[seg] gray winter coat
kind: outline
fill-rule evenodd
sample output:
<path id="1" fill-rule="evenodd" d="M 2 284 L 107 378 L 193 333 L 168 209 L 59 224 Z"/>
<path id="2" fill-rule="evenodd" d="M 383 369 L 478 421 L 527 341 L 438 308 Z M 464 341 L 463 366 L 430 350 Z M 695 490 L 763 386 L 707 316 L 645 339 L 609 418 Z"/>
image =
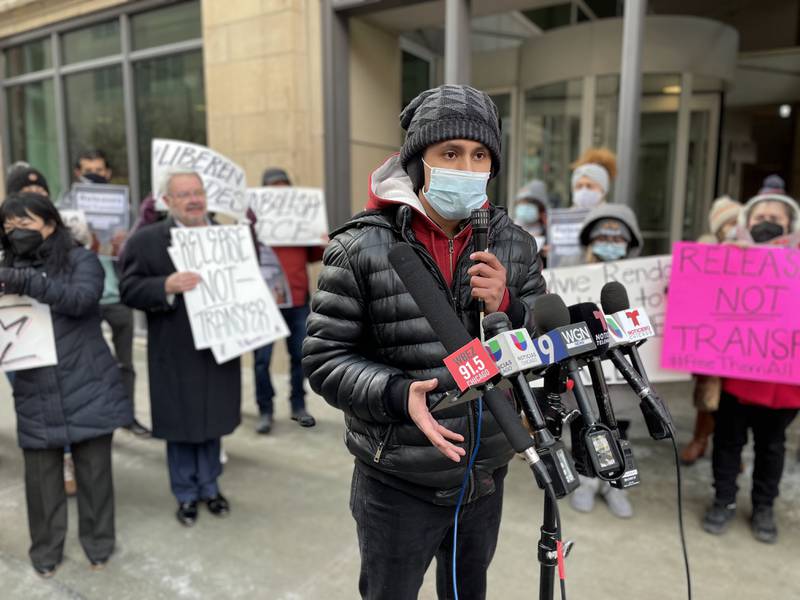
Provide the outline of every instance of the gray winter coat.
<path id="1" fill-rule="evenodd" d="M 26 449 L 58 448 L 113 432 L 117 428 L 130 424 L 133 420 L 132 403 L 127 397 L 121 381 L 118 365 L 102 335 L 98 303 L 103 292 L 104 272 L 96 256 L 88 250 L 77 246 L 68 253 L 69 268 L 60 273 L 48 273 L 44 266 L 34 267 L 26 284 L 27 295 L 49 306 L 51 311 L 58 365 L 17 371 L 14 377 L 14 391 L 19 447 Z"/>

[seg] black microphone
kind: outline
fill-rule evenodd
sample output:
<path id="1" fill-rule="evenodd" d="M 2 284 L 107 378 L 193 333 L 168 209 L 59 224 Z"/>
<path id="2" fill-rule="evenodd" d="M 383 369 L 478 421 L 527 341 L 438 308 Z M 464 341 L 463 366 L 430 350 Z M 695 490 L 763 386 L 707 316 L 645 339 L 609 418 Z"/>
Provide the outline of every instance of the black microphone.
<path id="1" fill-rule="evenodd" d="M 425 267 L 420 258 L 408 243 L 398 243 L 390 250 L 388 258 L 400 279 L 448 353 L 453 354 L 470 344 L 473 340 L 434 279 Z M 516 412 L 504 394 L 491 383 L 482 387 L 483 399 L 515 452 L 523 454 L 534 473 L 541 487 L 551 484 L 549 475 L 534 448 L 534 441 L 522 425 Z"/>
<path id="2" fill-rule="evenodd" d="M 640 399 L 640 407 L 651 437 L 656 440 L 666 439 L 674 436 L 674 428 L 671 415 L 667 407 L 651 387 L 635 343 L 629 345 L 609 348 L 606 355 L 611 361 Z M 625 287 L 617 282 L 607 282 L 601 290 L 601 303 L 606 314 L 613 314 L 629 309 L 630 305 Z M 626 360 L 625 353 L 629 357 L 634 366 Z M 618 348 L 624 348 L 624 353 Z"/>
<path id="3" fill-rule="evenodd" d="M 560 440 L 556 440 L 548 427 L 546 420 L 533 394 L 528 380 L 520 370 L 503 376 L 511 383 L 514 395 L 521 406 L 531 428 L 537 451 L 551 476 L 556 497 L 560 499 L 578 488 L 579 481 L 573 460 Z M 514 335 L 509 318 L 505 313 L 494 313 L 487 316 L 482 323 L 485 338 L 488 340 L 504 334 Z M 518 343 L 517 339 L 510 342 Z"/>
<path id="4" fill-rule="evenodd" d="M 610 428 L 606 425 L 598 421 L 581 379 L 578 358 L 569 354 L 561 361 L 569 378 L 573 383 L 572 392 L 578 406 L 578 414 L 573 414 L 570 423 L 572 438 L 572 450 L 578 472 L 591 477 L 596 476 L 608 481 L 615 481 L 624 475 L 624 458 Z M 552 293 L 538 299 L 534 307 L 534 322 L 540 331 L 558 330 L 569 324 L 570 313 L 560 296 Z M 563 341 L 568 350 L 571 344 L 574 348 L 588 348 L 583 354 L 594 352 L 596 348 L 593 339 L 588 346 L 583 338 L 591 338 L 588 328 L 585 324 L 572 325 L 571 334 L 564 337 Z"/>
<path id="5" fill-rule="evenodd" d="M 601 360 L 609 349 L 609 343 L 610 339 L 606 322 L 603 313 L 596 304 L 588 302 L 571 305 L 569 309 L 572 323 L 583 323 L 588 327 L 597 347 L 596 352 L 584 358 L 590 374 L 594 394 L 601 420 L 612 432 L 623 459 L 625 466 L 623 476 L 616 480 L 611 482 L 612 486 L 623 489 L 640 484 L 639 474 L 632 448 L 628 440 L 622 438 L 614 412 L 608 387 L 606 382 Z"/>
<path id="6" fill-rule="evenodd" d="M 487 208 L 479 208 L 472 210 L 470 217 L 472 228 L 472 235 L 474 247 L 476 251 L 488 251 L 488 238 L 489 232 L 490 210 Z M 485 301 L 478 299 L 477 304 L 479 313 L 481 318 L 485 312 Z"/>

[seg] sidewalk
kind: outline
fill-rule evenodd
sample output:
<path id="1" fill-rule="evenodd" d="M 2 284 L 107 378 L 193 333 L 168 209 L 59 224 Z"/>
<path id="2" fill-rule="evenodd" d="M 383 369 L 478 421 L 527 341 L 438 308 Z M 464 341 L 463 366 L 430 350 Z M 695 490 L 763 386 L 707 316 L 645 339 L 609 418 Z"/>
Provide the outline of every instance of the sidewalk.
<path id="1" fill-rule="evenodd" d="M 317 428 L 303 430 L 288 419 L 287 376 L 276 377 L 279 391 L 275 429 L 268 437 L 254 434 L 256 416 L 249 368 L 244 374 L 244 419 L 240 428 L 223 442 L 229 458 L 220 486 L 233 505 L 231 517 L 217 521 L 204 508 L 194 529 L 183 529 L 174 518 L 175 503 L 169 491 L 163 441 L 137 439 L 123 430 L 116 434 L 114 446 L 118 549 L 104 572 L 91 572 L 77 540 L 76 501 L 70 500 L 69 527 L 64 563 L 53 579 L 45 581 L 35 575 L 27 559 L 28 537 L 20 450 L 16 446 L 15 418 L 7 380 L 0 379 L 0 596 L 5 599 L 190 599 L 351 600 L 356 598 L 359 561 L 354 525 L 348 507 L 352 460 L 342 442 L 342 415 L 311 394 L 308 407 L 317 419 Z M 626 522 L 613 518 L 600 500 L 592 515 L 576 514 L 565 501 L 560 502 L 566 537 L 577 543 L 567 562 L 568 598 L 671 600 L 687 597 L 678 536 L 672 447 L 668 442 L 652 442 L 640 420 L 633 425 L 631 436 L 643 483 L 631 493 L 636 515 Z M 800 419 L 790 428 L 786 475 L 776 509 L 781 535 L 778 546 L 767 546 L 754 541 L 748 529 L 749 493 L 740 493 L 740 513 L 726 537 L 716 538 L 704 533 L 698 524 L 711 495 L 709 458 L 684 471 L 685 518 L 696 600 L 763 598 L 787 599 L 800 597 L 800 467 L 796 459 L 800 428 Z M 538 598 L 537 541 L 542 509 L 542 492 L 534 486 L 524 462 L 514 458 L 508 479 L 499 547 L 489 573 L 489 599 L 528 600 Z M 657 386 L 669 402 L 684 441 L 692 425 L 688 384 Z M 149 423 L 144 350 L 137 346 L 138 380 L 137 414 L 143 422 Z M 435 599 L 434 572 L 431 568 L 419 598 Z M 750 448 L 744 460 L 749 471 L 753 462 Z M 741 486 L 749 491 L 749 475 L 744 475 Z"/>

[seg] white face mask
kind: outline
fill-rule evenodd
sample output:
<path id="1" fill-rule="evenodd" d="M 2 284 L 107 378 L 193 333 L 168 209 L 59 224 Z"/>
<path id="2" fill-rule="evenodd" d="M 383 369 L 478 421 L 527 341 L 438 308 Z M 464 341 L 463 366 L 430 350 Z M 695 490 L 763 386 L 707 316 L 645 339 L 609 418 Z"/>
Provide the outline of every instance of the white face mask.
<path id="1" fill-rule="evenodd" d="M 576 207 L 584 209 L 590 209 L 596 207 L 603 199 L 604 195 L 599 191 L 587 188 L 581 188 L 573 192 L 573 203 Z"/>

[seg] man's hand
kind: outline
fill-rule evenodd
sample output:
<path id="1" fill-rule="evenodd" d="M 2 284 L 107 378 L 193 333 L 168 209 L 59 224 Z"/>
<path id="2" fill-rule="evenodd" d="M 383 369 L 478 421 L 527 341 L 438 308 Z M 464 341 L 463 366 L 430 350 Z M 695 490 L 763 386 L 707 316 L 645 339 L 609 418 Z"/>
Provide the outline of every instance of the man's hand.
<path id="1" fill-rule="evenodd" d="M 506 290 L 506 270 L 497 258 L 489 252 L 476 252 L 470 255 L 470 259 L 478 262 L 469 269 L 467 274 L 471 276 L 470 283 L 472 290 L 472 297 L 484 300 L 487 314 L 493 313 L 498 311 Z"/>
<path id="2" fill-rule="evenodd" d="M 449 430 L 441 425 L 431 414 L 427 405 L 426 394 L 436 388 L 439 380 L 433 379 L 413 382 L 410 387 L 408 401 L 408 413 L 412 420 L 433 445 L 445 456 L 455 462 L 460 462 L 460 458 L 466 455 L 466 450 L 453 444 L 447 439 L 459 442 L 464 442 L 463 436 Z"/>
<path id="3" fill-rule="evenodd" d="M 191 272 L 176 272 L 168 276 L 165 282 L 165 290 L 167 295 L 184 293 L 193 290 L 201 282 L 201 277 L 199 274 Z"/>

